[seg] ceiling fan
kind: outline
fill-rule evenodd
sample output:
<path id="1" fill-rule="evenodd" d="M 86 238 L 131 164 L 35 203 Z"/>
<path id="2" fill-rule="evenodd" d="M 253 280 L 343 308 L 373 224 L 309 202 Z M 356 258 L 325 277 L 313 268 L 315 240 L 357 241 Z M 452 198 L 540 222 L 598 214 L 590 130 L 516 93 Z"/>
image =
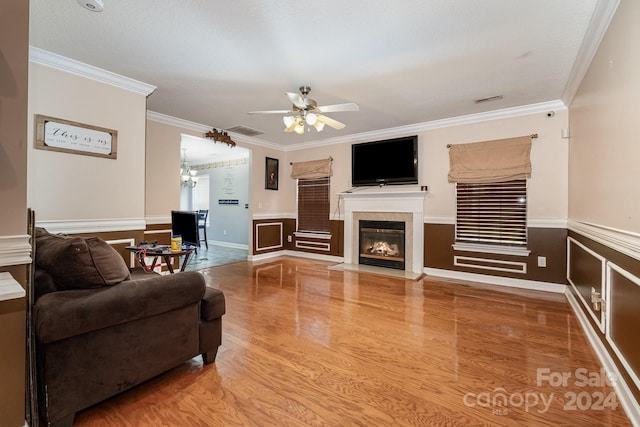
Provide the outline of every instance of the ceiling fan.
<path id="1" fill-rule="evenodd" d="M 319 132 L 323 130 L 324 126 L 326 125 L 339 130 L 344 128 L 346 125 L 321 113 L 353 111 L 359 111 L 358 105 L 354 103 L 347 103 L 322 106 L 318 106 L 316 100 L 308 97 L 311 88 L 305 85 L 299 88 L 300 94 L 289 92 L 285 93 L 293 104 L 292 110 L 278 110 L 252 111 L 248 114 L 295 114 L 282 117 L 285 125 L 285 132 L 290 132 L 294 131 L 299 134 L 303 134 L 305 129 L 305 125 L 312 126 Z"/>

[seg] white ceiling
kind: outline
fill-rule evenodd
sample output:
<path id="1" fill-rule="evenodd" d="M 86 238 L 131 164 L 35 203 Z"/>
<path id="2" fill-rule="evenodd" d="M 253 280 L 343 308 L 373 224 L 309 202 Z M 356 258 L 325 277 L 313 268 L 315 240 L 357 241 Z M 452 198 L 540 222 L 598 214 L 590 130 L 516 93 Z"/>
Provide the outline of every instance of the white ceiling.
<path id="1" fill-rule="evenodd" d="M 580 78 L 580 59 L 589 58 L 588 43 L 581 49 L 582 43 L 605 25 L 600 10 L 618 2 L 614 0 L 374 0 L 238 0 L 234 1 L 190 0 L 105 0 L 103 13 L 87 11 L 74 0 L 30 0 L 30 45 L 158 87 L 148 98 L 148 110 L 224 130 L 241 125 L 264 132 L 256 139 L 285 146 L 410 125 L 470 114 L 558 100 L 571 95 L 572 79 Z M 327 128 L 321 133 L 312 130 L 304 135 L 285 133 L 280 115 L 248 115 L 247 111 L 291 108 L 290 102 L 283 92 L 296 92 L 303 83 L 312 87 L 311 96 L 321 105 L 356 102 L 361 111 L 326 114 L 346 124 L 345 130 Z M 476 105 L 473 100 L 502 94 L 502 99 Z"/>

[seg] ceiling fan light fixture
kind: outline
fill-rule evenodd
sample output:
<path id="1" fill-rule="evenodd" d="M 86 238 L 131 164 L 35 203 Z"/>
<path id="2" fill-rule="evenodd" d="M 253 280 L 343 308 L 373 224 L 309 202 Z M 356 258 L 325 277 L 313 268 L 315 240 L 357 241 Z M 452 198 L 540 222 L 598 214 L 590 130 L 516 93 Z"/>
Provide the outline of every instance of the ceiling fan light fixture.
<path id="1" fill-rule="evenodd" d="M 294 129 L 294 131 L 298 134 L 303 134 L 304 132 L 304 122 L 300 120 Z"/>
<path id="2" fill-rule="evenodd" d="M 317 132 L 321 132 L 323 129 L 325 124 L 322 122 L 318 121 L 317 120 L 313 126 L 315 127 L 315 128 Z"/>
<path id="3" fill-rule="evenodd" d="M 305 119 L 306 123 L 311 126 L 315 125 L 315 124 L 317 121 L 317 115 L 314 113 L 307 113 Z"/>
<path id="4" fill-rule="evenodd" d="M 284 116 L 283 119 L 284 126 L 288 128 L 289 127 L 294 123 L 295 119 L 295 117 L 293 116 Z"/>

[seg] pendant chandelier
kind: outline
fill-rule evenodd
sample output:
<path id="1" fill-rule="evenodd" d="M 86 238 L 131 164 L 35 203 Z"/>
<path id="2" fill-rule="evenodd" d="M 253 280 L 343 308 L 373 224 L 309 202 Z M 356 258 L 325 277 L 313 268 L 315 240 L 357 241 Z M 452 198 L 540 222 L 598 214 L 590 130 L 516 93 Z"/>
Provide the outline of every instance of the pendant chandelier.
<path id="1" fill-rule="evenodd" d="M 186 151 L 187 150 L 183 149 L 183 159 L 181 164 L 180 173 L 180 179 L 182 187 L 188 187 L 192 188 L 195 187 L 199 179 L 197 175 L 197 170 L 192 169 L 186 161 Z"/>

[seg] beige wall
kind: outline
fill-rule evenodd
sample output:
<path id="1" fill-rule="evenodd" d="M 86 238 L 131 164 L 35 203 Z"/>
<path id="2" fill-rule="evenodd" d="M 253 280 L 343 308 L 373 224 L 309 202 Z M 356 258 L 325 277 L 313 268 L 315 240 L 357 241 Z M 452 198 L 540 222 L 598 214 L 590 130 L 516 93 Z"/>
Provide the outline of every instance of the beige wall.
<path id="1" fill-rule="evenodd" d="M 570 127 L 572 136 L 570 140 L 569 187 L 569 219 L 637 233 L 640 229 L 640 169 L 637 164 L 640 157 L 640 134 L 638 130 L 638 117 L 640 113 L 640 52 L 636 43 L 640 38 L 640 1 L 622 1 L 580 87 L 570 107 Z"/>
<path id="2" fill-rule="evenodd" d="M 170 218 L 170 210 L 180 208 L 180 187 L 178 175 L 181 159 L 180 143 L 182 134 L 202 137 L 204 132 L 200 132 L 171 124 L 149 119 L 147 123 L 147 139 L 146 172 L 147 181 L 145 201 L 147 218 Z M 238 147 L 250 149 L 250 209 L 254 215 L 265 215 L 280 214 L 284 212 L 281 207 L 283 203 L 286 184 L 284 151 L 259 145 L 247 138 L 240 136 L 232 136 Z M 280 174 L 278 191 L 264 189 L 265 157 L 275 158 L 279 160 Z"/>
<path id="3" fill-rule="evenodd" d="M 4 258 L 0 266 L 0 271 L 9 271 L 19 283 L 24 286 L 26 282 L 26 269 L 24 263 L 28 263 L 28 255 L 19 252 L 19 258 L 25 258 L 23 265 L 13 265 L 17 259 L 11 236 L 23 236 L 27 234 L 26 204 L 27 196 L 27 105 L 28 83 L 28 29 L 29 7 L 28 2 L 21 0 L 3 0 L 0 6 L 0 223 L 0 258 Z M 25 344 L 26 304 L 25 297 L 6 301 L 0 301 L 0 426 L 19 427 L 25 423 Z"/>
<path id="4" fill-rule="evenodd" d="M 145 181 L 145 136 L 146 96 L 31 62 L 29 70 L 28 158 L 29 162 L 28 203 L 35 210 L 37 221 L 113 219 L 144 219 Z M 118 135 L 116 160 L 83 155 L 33 149 L 33 122 L 34 113 L 116 130 Z"/>
<path id="5" fill-rule="evenodd" d="M 170 212 L 180 208 L 180 190 L 179 171 L 181 160 L 181 134 L 187 134 L 197 136 L 202 136 L 190 130 L 147 119 L 146 124 L 147 134 L 146 157 L 145 215 L 147 219 L 170 219 Z"/>
<path id="6" fill-rule="evenodd" d="M 14 0 L 9 0 L 0 6 L 0 198 L 2 202 L 0 206 L 0 235 L 15 235 L 26 234 L 26 158 L 27 141 L 25 112 L 27 108 L 28 40 L 28 3 Z"/>
<path id="7" fill-rule="evenodd" d="M 431 219 L 450 221 L 455 217 L 455 187 L 447 181 L 449 162 L 447 145 L 521 136 L 537 133 L 539 137 L 534 140 L 531 154 L 532 166 L 532 176 L 528 183 L 529 200 L 528 215 L 530 220 L 567 220 L 567 197 L 568 187 L 567 180 L 568 146 L 567 140 L 561 137 L 562 129 L 568 127 L 568 115 L 566 110 L 557 110 L 551 119 L 545 112 L 510 118 L 491 120 L 424 131 L 419 133 L 419 185 L 399 186 L 389 186 L 381 190 L 373 189 L 364 191 L 395 191 L 416 190 L 423 185 L 428 186 L 429 192 L 425 200 L 425 214 L 427 222 Z M 281 175 L 286 182 L 286 186 L 281 186 L 285 194 L 282 207 L 282 212 L 295 212 L 295 182 L 287 176 L 290 172 L 289 162 L 312 160 L 333 156 L 333 175 L 331 185 L 331 217 L 333 218 L 338 205 L 337 193 L 347 190 L 351 187 L 351 142 L 315 148 L 310 148 L 290 151 L 286 153 L 286 176 L 281 166 Z"/>
<path id="8" fill-rule="evenodd" d="M 533 140 L 531 153 L 532 171 L 531 178 L 528 182 L 528 220 L 563 220 L 567 218 L 567 163 L 568 143 L 561 136 L 562 129 L 567 127 L 567 110 L 557 110 L 552 118 L 547 117 L 546 113 L 539 113 L 523 116 L 468 124 L 432 130 L 421 133 L 421 184 L 429 186 L 429 193 L 425 201 L 425 217 L 430 218 L 455 218 L 455 186 L 447 181 L 449 162 L 447 144 L 467 143 L 535 134 L 539 137 Z"/>

